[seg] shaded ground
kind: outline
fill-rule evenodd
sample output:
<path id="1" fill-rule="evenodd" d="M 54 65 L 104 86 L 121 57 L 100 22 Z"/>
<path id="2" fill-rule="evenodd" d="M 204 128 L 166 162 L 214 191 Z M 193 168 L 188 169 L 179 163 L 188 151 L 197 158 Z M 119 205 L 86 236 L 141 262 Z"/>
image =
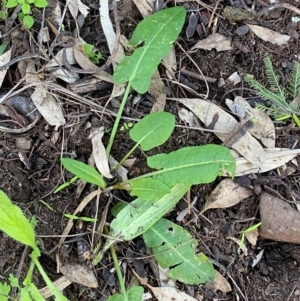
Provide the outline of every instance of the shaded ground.
<path id="1" fill-rule="evenodd" d="M 58 135 L 54 140 L 55 130 L 42 120 L 31 130 L 23 134 L 12 134 L 0 131 L 0 189 L 6 192 L 13 201 L 22 208 L 27 217 L 37 216 L 38 224 L 35 231 L 42 237 L 46 251 L 56 245 L 66 224 L 64 213 L 72 213 L 85 195 L 94 188 L 87 185 L 80 196 L 76 194 L 76 185 L 58 194 L 53 194 L 54 189 L 65 179 L 69 179 L 71 175 L 63 174 L 59 162 L 63 143 L 65 156 L 75 155 L 77 159 L 86 163 L 91 155 L 92 145 L 88 138 L 89 130 L 88 123 L 102 124 L 111 129 L 114 118 L 91 111 L 90 107 L 63 99 L 62 104 L 67 120 L 67 126 L 58 130 Z M 254 196 L 231 208 L 210 210 L 205 213 L 205 217 L 186 227 L 199 241 L 199 250 L 220 264 L 214 268 L 223 274 L 232 287 L 232 291 L 226 294 L 214 290 L 211 284 L 189 287 L 178 283 L 179 290 L 186 291 L 198 300 L 270 300 L 274 301 L 287 300 L 300 300 L 300 247 L 296 245 L 259 239 L 256 247 L 248 246 L 249 256 L 237 253 L 238 245 L 227 237 L 240 237 L 240 232 L 259 220 L 258 205 L 258 197 Z M 204 75 L 217 79 L 224 78 L 225 86 L 218 87 L 217 83 L 209 84 L 209 99 L 220 106 L 224 106 L 225 96 L 232 98 L 236 95 L 247 97 L 254 96 L 253 92 L 243 89 L 246 84 L 233 85 L 226 80 L 231 74 L 237 71 L 241 77 L 248 73 L 253 75 L 263 83 L 266 81 L 263 66 L 263 59 L 267 53 L 279 73 L 283 85 L 288 85 L 292 65 L 299 57 L 299 41 L 300 21 L 291 29 L 291 17 L 297 15 L 288 9 L 278 9 L 274 15 L 262 16 L 254 23 L 282 33 L 293 35 L 287 45 L 279 47 L 263 41 L 250 32 L 242 36 L 235 35 L 235 31 L 242 23 L 231 23 L 227 20 L 219 19 L 216 31 L 231 38 L 235 49 L 223 52 L 199 50 L 190 54 Z M 106 296 L 119 290 L 118 284 L 107 285 L 107 276 L 103 277 L 104 266 L 97 269 L 99 289 L 89 289 L 73 283 L 65 291 L 65 295 L 71 300 L 105 300 Z M 158 152 L 169 152 L 184 146 L 211 143 L 222 143 L 212 134 L 204 132 L 177 128 L 166 144 L 159 148 Z M 24 247 L 1 233 L 0 258 L 0 279 L 6 279 L 10 273 L 15 274 L 19 265 Z M 108 52 L 99 21 L 97 10 L 91 8 L 91 12 L 82 31 L 86 30 L 85 41 L 98 45 L 107 56 Z M 129 0 L 119 6 L 119 16 L 122 23 L 121 33 L 129 37 L 135 26 L 142 18 L 138 13 L 133 3 Z M 291 147 L 297 143 L 295 148 L 299 148 L 299 129 L 289 123 L 277 123 L 277 134 L 276 147 Z M 209 195 L 217 183 L 192 187 L 191 198 L 196 196 L 198 200 L 193 213 L 184 220 L 182 224 L 193 218 L 196 213 L 203 208 L 205 196 Z M 119 132 L 111 154 L 117 159 L 121 159 L 132 144 L 127 131 Z M 129 101 L 125 110 L 124 117 L 139 118 L 150 112 L 152 104 L 147 99 L 136 105 Z M 299 169 L 292 175 L 284 178 L 285 187 L 271 187 L 288 199 L 288 189 L 298 192 L 298 183 Z M 16 66 L 12 64 L 1 89 L 4 93 L 9 91 L 22 76 Z M 133 155 L 138 159 L 129 171 L 130 177 L 145 172 L 145 155 L 137 149 Z M 14 58 L 29 51 L 27 32 L 21 30 L 18 35 L 17 46 L 14 50 Z M 203 30 L 188 39 L 183 32 L 179 41 L 183 48 L 187 51 L 199 40 L 207 36 Z M 42 256 L 42 262 L 51 279 L 57 279 L 54 254 Z M 177 47 L 179 68 L 199 73 L 188 57 Z M 104 90 L 83 96 L 93 99 L 97 104 L 104 105 L 112 90 Z M 195 97 L 188 92 L 184 92 L 165 79 L 171 97 Z M 120 258 L 126 257 L 127 248 L 139 251 L 138 240 L 133 244 L 119 244 L 118 251 Z M 156 277 L 148 259 L 143 264 L 150 284 L 156 286 Z M 204 82 L 185 76 L 199 94 L 207 90 Z M 190 8 L 197 10 L 198 17 L 203 14 L 209 17 L 210 12 L 193 1 Z M 178 116 L 179 105 L 168 100 L 165 110 Z M 262 260 L 255 268 L 251 267 L 252 260 L 261 249 L 265 250 Z M 20 279 L 26 274 L 29 262 L 27 257 L 20 268 Z M 125 282 L 129 283 L 133 277 L 132 271 L 133 267 L 128 263 Z M 181 209 L 179 205 L 169 214 L 168 218 L 175 221 L 176 215 Z M 221 0 L 216 13 L 222 13 L 223 8 L 231 3 Z M 1 125 L 8 127 L 13 126 L 6 117 L 1 117 Z M 30 165 L 26 167 L 20 159 L 20 152 L 28 158 Z M 36 275 L 34 280 L 40 288 L 45 285 Z M 265 2 L 257 1 L 257 11 L 262 10 Z M 77 257 L 75 244 L 68 257 Z M 20 138 L 24 138 L 28 145 L 20 147 Z M 113 267 L 109 257 L 105 263 L 108 268 Z M 298 1 L 289 1 L 289 3 L 299 8 Z M 216 3 L 209 0 L 208 4 L 212 9 Z M 208 36 L 212 29 L 204 25 Z M 109 103 L 108 108 L 113 111 L 118 110 Z M 265 176 L 278 174 L 276 169 Z M 3 21 L 0 21 L 1 28 L 5 30 Z M 86 207 L 86 214 L 93 209 Z M 90 1 L 82 1 L 92 7 Z M 176 117 L 178 125 L 183 123 Z M 72 21 L 70 30 L 74 29 Z"/>

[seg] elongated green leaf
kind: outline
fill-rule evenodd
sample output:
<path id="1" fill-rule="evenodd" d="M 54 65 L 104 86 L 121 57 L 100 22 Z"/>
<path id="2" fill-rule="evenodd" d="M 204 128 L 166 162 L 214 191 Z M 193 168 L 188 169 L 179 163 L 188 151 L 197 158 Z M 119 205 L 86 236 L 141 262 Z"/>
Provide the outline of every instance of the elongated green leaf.
<path id="1" fill-rule="evenodd" d="M 135 200 L 121 210 L 115 219 L 111 222 L 111 228 L 110 237 L 103 248 L 102 253 L 103 253 L 118 240 L 130 240 L 142 234 L 154 224 L 176 204 L 188 190 L 190 185 L 178 183 L 172 188 L 170 193 L 161 198 L 151 201 L 146 202 L 139 198 Z"/>
<path id="2" fill-rule="evenodd" d="M 165 219 L 161 219 L 142 235 L 148 247 L 152 248 L 152 252 L 159 264 L 164 268 L 171 268 L 167 275 L 170 277 L 178 280 L 187 284 L 198 284 L 213 280 L 215 277 L 214 269 L 211 262 L 206 257 L 204 254 L 196 255 L 195 252 L 198 244 L 196 240 L 192 238 L 189 232 L 185 230 L 181 227 Z"/>
<path id="3" fill-rule="evenodd" d="M 170 153 L 168 154 L 160 154 L 149 157 L 147 161 L 150 168 L 161 169 L 155 174 L 154 178 L 158 179 L 171 186 L 178 182 L 191 185 L 196 184 L 213 182 L 218 175 L 222 175 L 225 170 L 229 172 L 233 177 L 235 172 L 235 160 L 230 153 L 229 149 L 221 146 L 208 144 L 204 146 L 186 147 Z"/>
<path id="4" fill-rule="evenodd" d="M 141 146 L 142 150 L 147 151 L 164 143 L 170 136 L 174 128 L 175 124 L 175 116 L 169 113 L 165 112 L 156 112 L 146 116 L 142 119 L 131 129 L 129 133 L 132 140 L 136 142 Z"/>
<path id="5" fill-rule="evenodd" d="M 146 92 L 150 85 L 151 77 L 161 60 L 167 55 L 171 48 L 173 43 L 177 38 L 182 28 L 185 21 L 186 11 L 184 7 L 174 7 L 160 11 L 146 18 L 138 24 L 128 45 L 136 46 L 144 42 L 144 45 L 135 50 L 131 56 L 126 56 L 119 65 L 114 74 L 113 78 L 115 82 L 120 84 L 128 82 L 132 87 L 134 89 L 141 94 Z"/>
<path id="6" fill-rule="evenodd" d="M 35 241 L 35 235 L 33 229 L 21 210 L 18 206 L 13 205 L 7 195 L 0 189 L 0 230 L 1 230 L 14 239 L 20 242 L 33 248 L 36 248 Z"/>
<path id="7" fill-rule="evenodd" d="M 160 198 L 167 194 L 171 192 L 170 188 L 167 185 L 160 181 L 155 179 L 149 178 L 145 178 L 143 179 L 139 179 L 130 181 L 131 193 L 129 193 L 133 196 L 137 196 L 142 199 L 146 201 L 149 201 Z"/>
<path id="8" fill-rule="evenodd" d="M 67 158 L 61 158 L 61 162 L 65 169 L 81 179 L 89 183 L 94 184 L 98 186 L 103 189 L 105 188 L 106 184 L 101 174 L 100 174 L 92 167 L 82 162 L 73 159 Z"/>

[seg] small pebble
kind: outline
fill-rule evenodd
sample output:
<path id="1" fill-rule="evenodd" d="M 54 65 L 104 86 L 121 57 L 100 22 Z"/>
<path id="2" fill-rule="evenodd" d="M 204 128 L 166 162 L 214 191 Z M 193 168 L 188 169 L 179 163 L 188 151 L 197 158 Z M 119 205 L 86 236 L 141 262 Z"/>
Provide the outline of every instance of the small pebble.
<path id="1" fill-rule="evenodd" d="M 249 27 L 247 25 L 243 25 L 239 27 L 235 30 L 235 32 L 238 36 L 242 36 L 247 34 L 249 31 Z"/>

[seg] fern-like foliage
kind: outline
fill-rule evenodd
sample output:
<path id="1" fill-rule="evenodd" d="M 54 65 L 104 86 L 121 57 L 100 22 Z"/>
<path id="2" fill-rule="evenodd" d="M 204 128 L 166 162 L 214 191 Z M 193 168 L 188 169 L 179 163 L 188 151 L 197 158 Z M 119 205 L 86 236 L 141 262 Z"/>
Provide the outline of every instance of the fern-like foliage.
<path id="1" fill-rule="evenodd" d="M 255 89 L 257 93 L 262 99 L 267 101 L 270 107 L 266 107 L 260 104 L 258 107 L 262 110 L 276 118 L 287 114 L 291 114 L 300 115 L 300 109 L 299 111 L 300 103 L 300 63 L 298 62 L 294 64 L 291 76 L 291 81 L 287 91 L 280 85 L 279 80 L 279 76 L 275 73 L 270 57 L 266 57 L 264 60 L 265 70 L 270 88 L 267 88 L 255 79 L 248 75 L 243 79 L 249 84 L 251 88 Z"/>
<path id="2" fill-rule="evenodd" d="M 300 92 L 300 63 L 298 62 L 296 62 L 293 67 L 293 69 L 291 75 L 291 80 L 290 84 L 288 88 L 288 91 L 292 99 L 294 99 L 299 96 Z"/>

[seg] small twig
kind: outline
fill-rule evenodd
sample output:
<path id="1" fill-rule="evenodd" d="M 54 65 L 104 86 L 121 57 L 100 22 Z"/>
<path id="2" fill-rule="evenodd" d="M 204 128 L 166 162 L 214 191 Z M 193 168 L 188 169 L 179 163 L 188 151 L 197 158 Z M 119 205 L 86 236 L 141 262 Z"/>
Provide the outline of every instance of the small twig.
<path id="1" fill-rule="evenodd" d="M 31 54 L 26 54 L 15 58 L 9 62 L 1 66 L 0 67 L 0 71 L 2 71 L 7 68 L 16 63 L 20 61 L 26 60 L 34 58 L 37 58 L 42 59 L 46 61 L 48 61 L 50 60 L 38 54 L 34 53 Z"/>
<path id="2" fill-rule="evenodd" d="M 208 30 L 210 27 L 212 22 L 217 8 L 220 1 L 221 0 L 217 0 L 215 4 L 209 20 L 208 26 Z"/>
<path id="3" fill-rule="evenodd" d="M 208 77 L 209 76 L 200 75 L 190 71 L 186 70 L 182 70 L 181 72 L 180 70 L 180 73 L 188 76 L 199 80 L 206 81 L 209 83 L 214 83 L 218 80 L 216 78 Z"/>

